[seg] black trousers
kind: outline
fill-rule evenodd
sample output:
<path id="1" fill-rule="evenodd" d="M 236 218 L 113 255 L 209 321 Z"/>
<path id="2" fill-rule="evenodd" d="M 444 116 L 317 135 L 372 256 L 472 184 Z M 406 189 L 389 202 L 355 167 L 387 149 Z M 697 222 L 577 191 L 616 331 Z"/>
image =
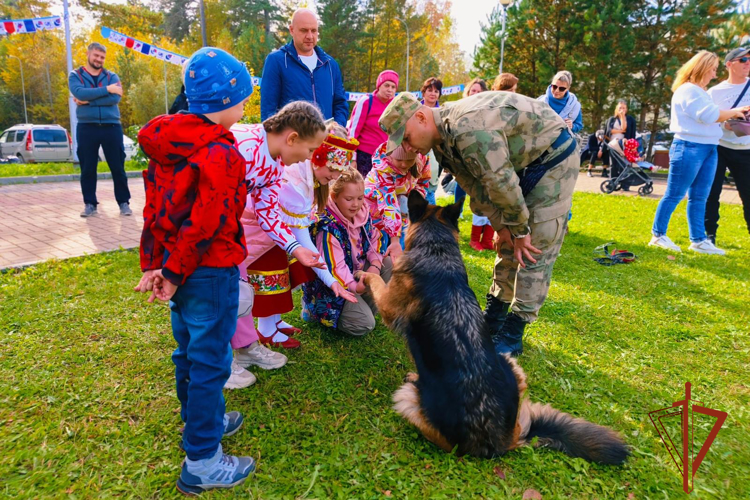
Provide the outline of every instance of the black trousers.
<path id="1" fill-rule="evenodd" d="M 99 147 L 101 146 L 107 163 L 112 175 L 116 200 L 118 204 L 129 202 L 131 196 L 129 191 L 127 179 L 124 168 L 125 157 L 122 128 L 120 124 L 110 124 L 100 125 L 80 122 L 77 126 L 77 140 L 78 144 L 77 153 L 80 164 L 81 172 L 80 180 L 84 203 L 97 205 L 96 189 L 97 183 L 97 169 L 99 157 Z"/>
<path id="2" fill-rule="evenodd" d="M 744 216 L 748 232 L 750 232 L 750 150 L 736 150 L 724 147 L 719 145 L 717 149 L 718 155 L 717 170 L 706 204 L 705 226 L 707 235 L 716 236 L 718 228 L 720 200 L 720 195 L 722 191 L 727 168 L 732 175 L 741 200 L 743 204 Z"/>

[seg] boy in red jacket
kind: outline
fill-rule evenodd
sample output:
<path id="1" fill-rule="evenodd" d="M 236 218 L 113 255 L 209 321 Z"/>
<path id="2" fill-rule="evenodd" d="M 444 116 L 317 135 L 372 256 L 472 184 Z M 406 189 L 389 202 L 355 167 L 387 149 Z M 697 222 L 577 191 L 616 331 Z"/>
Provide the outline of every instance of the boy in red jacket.
<path id="1" fill-rule="evenodd" d="M 239 412 L 226 413 L 222 389 L 229 376 L 232 359 L 230 341 L 235 331 L 238 309 L 238 266 L 247 255 L 240 218 L 246 202 L 245 161 L 234 145 L 235 141 L 229 128 L 242 117 L 244 105 L 253 89 L 250 76 L 244 65 L 222 49 L 207 47 L 195 52 L 186 65 L 184 79 L 190 112 L 156 117 L 138 135 L 139 144 L 150 160 L 145 176 L 146 202 L 140 252 L 143 277 L 136 290 L 145 291 L 153 285 L 154 292 L 150 299 L 170 300 L 173 334 L 178 346 L 172 355 L 184 429 L 182 444 L 187 455 L 176 487 L 185 494 L 194 494 L 213 488 L 229 488 L 242 483 L 255 469 L 252 457 L 235 457 L 222 454 L 221 438 L 236 433 L 244 420 Z"/>

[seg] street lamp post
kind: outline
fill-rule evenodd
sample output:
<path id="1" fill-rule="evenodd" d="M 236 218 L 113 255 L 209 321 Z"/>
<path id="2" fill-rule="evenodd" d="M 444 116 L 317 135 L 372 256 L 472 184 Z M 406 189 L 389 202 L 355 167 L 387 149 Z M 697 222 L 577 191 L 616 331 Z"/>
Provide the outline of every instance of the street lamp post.
<path id="1" fill-rule="evenodd" d="M 29 123 L 28 119 L 25 92 L 25 86 L 23 68 L 21 59 L 16 56 L 8 55 L 9 58 L 13 58 L 19 60 L 20 71 L 22 83 L 22 90 L 24 107 L 24 111 L 25 123 Z"/>
<path id="2" fill-rule="evenodd" d="M 499 0 L 502 8 L 502 19 L 501 42 L 501 57 L 499 69 L 500 74 L 504 73 L 503 72 L 504 50 L 504 44 L 506 32 L 505 33 L 506 28 L 507 8 L 511 4 L 513 0 Z"/>
<path id="3" fill-rule="evenodd" d="M 206 21 L 205 12 L 205 5 L 203 0 L 199 0 L 200 21 L 201 27 L 202 47 L 207 47 Z"/>
<path id="4" fill-rule="evenodd" d="M 396 19 L 402 23 L 405 27 L 407 37 L 406 60 L 406 92 L 409 92 L 409 71 L 410 39 L 409 29 L 407 23 L 402 19 L 397 17 Z"/>

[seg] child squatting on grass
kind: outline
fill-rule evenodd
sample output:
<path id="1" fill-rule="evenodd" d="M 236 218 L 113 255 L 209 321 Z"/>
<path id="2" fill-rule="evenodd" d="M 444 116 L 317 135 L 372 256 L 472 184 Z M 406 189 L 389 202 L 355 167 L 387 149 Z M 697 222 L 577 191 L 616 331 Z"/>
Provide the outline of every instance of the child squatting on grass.
<path id="1" fill-rule="evenodd" d="M 249 255 L 242 265 L 246 271 L 248 282 L 256 291 L 252 313 L 258 320 L 257 336 L 261 344 L 288 349 L 300 347 L 300 342 L 291 337 L 302 330 L 282 321 L 281 315 L 293 310 L 292 289 L 316 277 L 310 267 L 324 267 L 317 252 L 304 247 L 297 239 L 286 222 L 279 206 L 279 196 L 283 182 L 283 173 L 287 166 L 308 159 L 326 137 L 326 127 L 322 113 L 311 103 L 296 101 L 288 104 L 261 124 L 236 126 L 232 128 L 240 152 L 246 160 L 246 181 L 248 188 L 248 200 L 242 219 Z M 242 343 L 234 339 L 234 347 L 241 347 Z M 240 351 L 235 361 L 241 362 Z"/>
<path id="2" fill-rule="evenodd" d="M 385 282 L 389 281 L 392 273 L 392 262 L 390 257 L 383 258 L 378 251 L 377 244 L 380 232 L 372 223 L 368 209 L 364 202 L 364 182 L 360 173 L 352 168 L 341 174 L 331 187 L 331 196 L 324 211 L 310 229 L 311 234 L 331 273 L 336 280 L 364 300 L 349 302 L 338 296 L 319 278 L 303 285 L 303 319 L 316 322 L 354 336 L 362 336 L 374 330 L 376 308 L 370 294 L 365 294 L 365 284 L 354 279 L 356 271 L 380 274 Z"/>
<path id="3" fill-rule="evenodd" d="M 253 90 L 249 73 L 243 64 L 222 49 L 206 47 L 194 53 L 186 64 L 185 83 L 190 112 L 158 117 L 150 121 L 138 134 L 139 143 L 150 162 L 144 176 L 146 197 L 140 255 L 143 277 L 135 290 L 145 292 L 153 287 L 150 303 L 156 298 L 170 302 L 173 334 L 178 346 L 172 355 L 184 429 L 182 445 L 186 455 L 176 487 L 183 493 L 196 494 L 215 488 L 230 488 L 243 482 L 255 469 L 254 458 L 229 456 L 223 453 L 221 439 L 237 432 L 244 419 L 239 412 L 226 413 L 222 389 L 230 374 L 232 355 L 230 344 L 237 322 L 239 291 L 239 266 L 247 255 L 240 220 L 246 202 L 245 163 L 229 130 L 242 116 L 245 103 Z"/>
<path id="4" fill-rule="evenodd" d="M 300 347 L 300 342 L 291 336 L 300 331 L 281 320 L 280 314 L 291 311 L 293 307 L 291 290 L 297 285 L 318 276 L 332 287 L 336 295 L 356 302 L 354 295 L 344 289 L 330 274 L 310 238 L 308 228 L 318 211 L 324 210 L 328 196 L 328 183 L 349 167 L 352 152 L 330 147 L 331 130 L 346 131 L 334 122 L 326 127 L 320 112 L 308 102 L 292 102 L 262 124 L 236 125 L 231 128 L 247 164 L 247 182 L 251 187 L 242 221 L 249 255 L 240 267 L 241 274 L 254 287 L 256 298 L 252 311 L 259 316 L 257 331 L 254 326 L 252 315 L 239 318 L 236 332 L 231 342 L 235 352 L 232 374 L 224 387 L 235 389 L 246 387 L 255 382 L 255 376 L 245 369 L 251 365 L 267 369 L 279 368 L 287 362 L 287 356 L 264 347 L 263 343 L 285 348 Z M 344 146 L 355 147 L 345 139 L 340 139 Z M 299 157 L 303 160 L 285 166 Z M 314 274 L 301 264 L 310 265 Z M 318 149 L 310 150 L 317 143 Z"/>

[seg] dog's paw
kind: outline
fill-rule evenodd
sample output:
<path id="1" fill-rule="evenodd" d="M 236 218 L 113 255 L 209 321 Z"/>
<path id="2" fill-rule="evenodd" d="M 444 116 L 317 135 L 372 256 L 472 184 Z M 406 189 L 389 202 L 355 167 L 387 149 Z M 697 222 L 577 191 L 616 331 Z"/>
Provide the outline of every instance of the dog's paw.
<path id="1" fill-rule="evenodd" d="M 409 372 L 404 378 L 404 382 L 410 383 L 414 383 L 418 381 L 419 375 L 418 374 L 413 372 Z"/>
<path id="2" fill-rule="evenodd" d="M 369 281 L 373 275 L 374 274 L 363 271 L 358 271 L 354 274 L 354 278 L 357 282 L 361 282 L 363 283 L 367 286 L 369 286 Z"/>

